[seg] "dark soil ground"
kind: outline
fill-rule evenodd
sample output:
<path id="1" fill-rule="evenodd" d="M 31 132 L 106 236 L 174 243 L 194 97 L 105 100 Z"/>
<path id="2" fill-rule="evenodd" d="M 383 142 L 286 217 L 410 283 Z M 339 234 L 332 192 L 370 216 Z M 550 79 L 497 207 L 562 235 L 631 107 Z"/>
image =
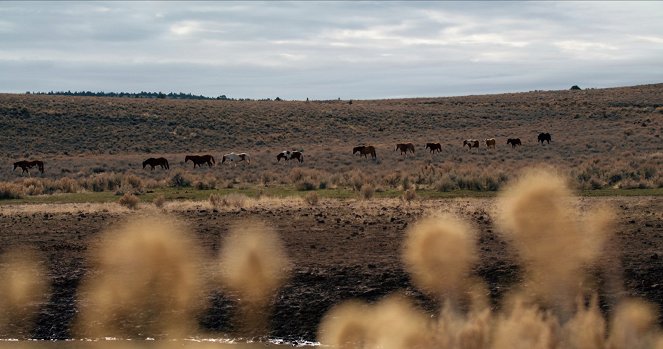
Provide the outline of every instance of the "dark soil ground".
<path id="1" fill-rule="evenodd" d="M 405 230 L 416 220 L 429 212 L 438 210 L 455 213 L 471 223 L 479 232 L 480 263 L 474 271 L 488 283 L 493 304 L 498 308 L 501 299 L 520 279 L 520 271 L 514 253 L 496 231 L 492 215 L 495 199 L 454 199 L 442 201 L 423 201 L 407 205 L 395 200 L 351 201 L 325 201 L 314 207 L 302 204 L 254 206 L 243 209 L 211 209 L 207 206 L 172 211 L 173 215 L 190 226 L 201 246 L 210 253 L 217 252 L 232 223 L 251 218 L 261 219 L 276 228 L 285 243 L 286 250 L 294 265 L 290 279 L 274 298 L 269 337 L 284 339 L 291 342 L 315 341 L 317 328 L 322 316 L 334 305 L 351 298 L 375 301 L 390 293 L 399 292 L 408 296 L 433 316 L 438 305 L 414 288 L 402 265 L 400 255 Z M 29 337 L 41 339 L 67 339 L 73 337 L 71 326 L 78 310 L 77 288 L 82 278 L 89 273 L 87 251 L 103 231 L 134 214 L 111 210 L 70 210 L 64 213 L 60 210 L 23 211 L 5 206 L 0 208 L 0 247 L 4 252 L 23 244 L 38 249 L 47 261 L 52 285 L 52 295 L 49 302 L 40 310 L 36 327 Z M 618 280 L 624 289 L 601 290 L 602 309 L 608 313 L 615 299 L 626 296 L 638 296 L 656 304 L 660 313 L 663 299 L 663 202 L 659 197 L 582 198 L 579 203 L 583 209 L 603 202 L 618 208 L 618 222 L 612 244 L 616 248 L 605 250 L 604 267 L 594 273 L 602 285 Z M 231 336 L 234 331 L 233 316 L 237 305 L 231 296 L 221 292 L 209 294 L 209 306 L 199 318 L 199 324 L 204 331 L 218 337 Z"/>

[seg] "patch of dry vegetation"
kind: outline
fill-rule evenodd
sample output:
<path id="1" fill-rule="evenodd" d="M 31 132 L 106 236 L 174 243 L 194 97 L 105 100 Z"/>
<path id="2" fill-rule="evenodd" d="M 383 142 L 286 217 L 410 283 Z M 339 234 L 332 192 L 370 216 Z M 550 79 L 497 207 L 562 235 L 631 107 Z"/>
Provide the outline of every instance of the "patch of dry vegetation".
<path id="1" fill-rule="evenodd" d="M 332 308 L 320 324 L 318 337 L 323 344 L 336 348 L 527 348 L 659 348 L 663 335 L 656 324 L 657 316 L 651 305 L 641 300 L 623 299 L 608 322 L 598 308 L 597 283 L 587 282 L 592 276 L 588 268 L 596 262 L 610 233 L 614 212 L 604 208 L 594 209 L 583 222 L 577 214 L 571 193 L 563 178 L 537 168 L 527 172 L 504 190 L 499 199 L 498 222 L 504 235 L 517 251 L 526 272 L 519 289 L 512 291 L 497 311 L 488 306 L 486 286 L 471 273 L 473 264 L 477 261 L 475 234 L 464 222 L 445 214 L 424 219 L 408 229 L 403 251 L 403 261 L 416 286 L 434 298 L 440 299 L 440 315 L 434 320 L 413 305 L 412 300 L 388 297 L 373 305 L 352 300 Z"/>
<path id="2" fill-rule="evenodd" d="M 40 179 L 22 182 L 19 172 L 11 172 L 11 166 L 0 167 L 0 180 L 14 182 L 25 188 L 25 196 L 80 191 L 139 191 L 157 186 L 192 187 L 202 189 L 229 187 L 287 185 L 303 190 L 339 187 L 359 189 L 367 181 L 377 187 L 406 191 L 412 185 L 420 189 L 447 191 L 462 189 L 484 191 L 498 191 L 519 169 L 535 164 L 554 164 L 573 180 L 573 187 L 584 189 L 622 188 L 659 188 L 663 186 L 663 154 L 660 149 L 663 84 L 620 88 L 573 91 L 553 91 L 462 97 L 339 102 L 210 101 L 148 100 L 0 94 L 0 121 L 6 131 L 21 130 L 19 139 L 0 139 L 0 152 L 13 155 L 0 158 L 7 165 L 18 159 L 37 157 L 45 161 L 46 174 L 32 174 Z M 251 164 L 194 169 L 183 161 L 186 154 L 209 153 L 216 156 L 231 151 L 251 154 Z M 497 148 L 469 151 L 461 145 L 466 138 L 497 138 Z M 377 148 L 378 161 L 351 155 L 352 146 L 360 143 L 371 143 Z M 142 160 L 157 155 L 168 157 L 172 170 L 142 169 Z M 302 149 L 306 159 L 304 163 L 276 161 L 276 154 L 284 149 Z M 405 157 L 394 151 L 394 143 L 406 141 L 415 143 L 416 153 Z M 552 133 L 553 143 L 542 145 L 536 142 L 536 134 L 543 131 Z M 442 153 L 432 154 L 423 149 L 426 142 L 442 143 Z M 521 137 L 523 145 L 514 149 L 506 144 L 506 138 Z M 402 123 L 402 116 L 407 114 L 410 122 Z M 232 131 L 223 126 L 233 124 Z"/>

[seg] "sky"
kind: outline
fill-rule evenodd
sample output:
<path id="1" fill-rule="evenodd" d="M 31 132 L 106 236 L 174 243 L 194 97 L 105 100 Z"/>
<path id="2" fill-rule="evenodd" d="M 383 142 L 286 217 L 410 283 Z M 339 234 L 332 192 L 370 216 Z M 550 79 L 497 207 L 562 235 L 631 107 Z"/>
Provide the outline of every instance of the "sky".
<path id="1" fill-rule="evenodd" d="M 568 89 L 575 84 L 585 89 L 663 83 L 663 2 L 536 1 L 474 2 L 427 1 L 423 2 L 280 1 L 202 2 L 154 1 L 47 1 L 0 1 L 0 92 L 24 93 L 28 91 L 182 92 L 213 97 L 224 95 L 230 98 L 335 99 L 370 99 L 450 96 Z"/>

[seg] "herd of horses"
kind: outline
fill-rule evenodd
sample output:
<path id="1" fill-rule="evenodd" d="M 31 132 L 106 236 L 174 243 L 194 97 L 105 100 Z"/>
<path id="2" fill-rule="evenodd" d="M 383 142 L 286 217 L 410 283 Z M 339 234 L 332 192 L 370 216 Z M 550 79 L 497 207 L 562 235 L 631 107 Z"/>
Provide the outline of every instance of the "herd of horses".
<path id="1" fill-rule="evenodd" d="M 216 162 L 212 155 L 189 155 L 185 156 L 185 164 L 191 161 L 193 164 L 193 168 L 200 167 L 206 164 L 210 167 L 214 166 Z M 18 168 L 22 168 L 22 174 L 27 172 L 30 176 L 30 169 L 36 166 L 40 173 L 44 174 L 44 165 L 43 161 L 36 160 L 32 161 L 23 160 L 14 163 L 13 172 Z M 277 162 L 295 160 L 301 163 L 305 160 L 302 151 L 292 150 L 285 150 L 276 155 Z M 245 162 L 250 165 L 250 156 L 246 153 L 233 153 L 223 154 L 221 164 L 227 162 L 232 163 L 234 167 L 240 162 Z M 157 158 L 149 158 L 142 162 L 143 170 L 149 165 L 152 171 L 157 167 L 167 170 L 171 168 L 170 167 L 167 159 L 162 157 Z M 362 154 L 367 159 L 369 154 L 373 160 L 377 158 L 376 149 L 373 145 L 359 145 L 353 148 L 353 155 L 358 153 L 361 158 Z M 415 145 L 412 143 L 397 143 L 394 151 L 400 150 L 400 154 L 407 156 L 408 152 L 415 154 Z M 463 141 L 463 147 L 468 146 L 469 150 L 480 147 L 480 141 L 476 139 L 467 139 Z M 426 143 L 425 149 L 429 150 L 430 153 L 441 152 L 443 146 L 439 143 Z M 550 133 L 540 133 L 538 136 L 538 143 L 544 144 L 544 142 L 550 143 L 552 139 Z M 510 145 L 514 148 L 523 144 L 519 138 L 508 138 L 506 144 Z M 496 141 L 494 138 L 484 139 L 485 146 L 490 149 L 496 147 Z"/>

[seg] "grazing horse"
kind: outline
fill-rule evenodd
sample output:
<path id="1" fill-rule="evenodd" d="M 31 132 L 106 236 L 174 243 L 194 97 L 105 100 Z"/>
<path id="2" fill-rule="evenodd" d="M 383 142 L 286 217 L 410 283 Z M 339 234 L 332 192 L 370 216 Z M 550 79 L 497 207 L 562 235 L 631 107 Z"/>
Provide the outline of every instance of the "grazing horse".
<path id="1" fill-rule="evenodd" d="M 430 153 L 434 153 L 437 149 L 438 152 L 441 152 L 441 144 L 439 143 L 426 143 L 426 145 L 425 149 L 430 149 Z"/>
<path id="2" fill-rule="evenodd" d="M 548 145 L 551 141 L 551 135 L 548 133 L 540 133 L 538 136 L 538 142 L 540 142 L 543 146 L 543 142 L 546 141 L 548 142 Z"/>
<path id="3" fill-rule="evenodd" d="M 277 155 L 277 160 L 279 163 L 281 159 L 283 159 L 287 161 L 291 159 L 295 159 L 299 161 L 301 164 L 304 160 L 304 158 L 302 152 L 298 151 L 294 151 L 286 150 L 288 151 L 283 151 Z"/>
<path id="4" fill-rule="evenodd" d="M 521 140 L 518 138 L 510 138 L 507 140 L 507 144 L 511 144 L 512 146 L 512 148 L 514 148 L 518 145 L 522 145 Z"/>
<path id="5" fill-rule="evenodd" d="M 375 158 L 376 160 L 376 151 L 374 146 L 358 146 L 353 148 L 353 155 L 358 152 L 360 156 L 363 155 L 366 159 L 368 154 L 370 154 L 374 160 Z"/>
<path id="6" fill-rule="evenodd" d="M 13 172 L 19 166 L 22 170 L 22 174 L 27 172 L 29 176 L 30 174 L 29 169 L 30 169 L 36 165 L 38 169 L 43 175 L 44 171 L 44 164 L 43 162 L 38 160 L 30 161 L 22 160 L 24 161 L 19 161 L 14 163 L 13 166 Z"/>
<path id="7" fill-rule="evenodd" d="M 397 144 L 395 150 L 400 150 L 402 156 L 403 154 L 407 155 L 407 152 L 410 151 L 414 154 L 415 150 L 414 144 L 412 143 L 408 143 L 404 144 Z"/>
<path id="8" fill-rule="evenodd" d="M 161 166 L 162 169 L 169 169 L 169 164 L 166 158 L 161 157 L 159 158 L 150 158 L 146 159 L 143 163 L 143 168 L 144 170 L 147 165 L 151 166 L 151 170 L 154 170 L 156 166 Z"/>
<path id="9" fill-rule="evenodd" d="M 496 146 L 496 140 L 493 138 L 489 138 L 491 139 L 485 139 L 485 141 L 487 148 L 491 148 L 491 146 L 494 150 Z"/>
<path id="10" fill-rule="evenodd" d="M 479 145 L 479 141 L 475 139 L 468 139 L 463 141 L 463 148 L 466 144 L 469 148 L 470 151 L 473 148 L 477 148 L 478 151 Z"/>
<path id="11" fill-rule="evenodd" d="M 232 162 L 234 166 L 237 166 L 237 162 L 240 162 L 245 161 L 250 164 L 250 159 L 249 155 L 245 153 L 241 153 L 237 154 L 233 152 L 231 152 L 231 153 L 223 155 L 222 160 L 222 164 L 227 160 L 230 162 Z"/>
<path id="12" fill-rule="evenodd" d="M 203 164 L 207 163 L 208 167 L 212 167 L 215 162 L 215 160 L 213 156 L 209 155 L 204 155 L 200 156 L 196 155 L 187 155 L 185 158 L 185 163 L 189 162 L 187 161 L 192 161 L 194 165 L 194 170 L 196 166 L 202 167 Z"/>

